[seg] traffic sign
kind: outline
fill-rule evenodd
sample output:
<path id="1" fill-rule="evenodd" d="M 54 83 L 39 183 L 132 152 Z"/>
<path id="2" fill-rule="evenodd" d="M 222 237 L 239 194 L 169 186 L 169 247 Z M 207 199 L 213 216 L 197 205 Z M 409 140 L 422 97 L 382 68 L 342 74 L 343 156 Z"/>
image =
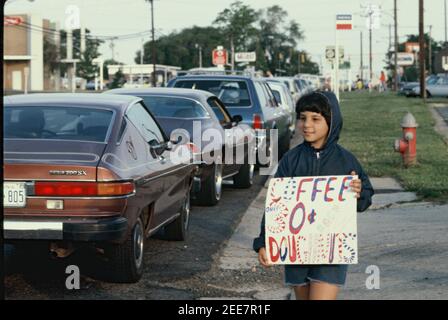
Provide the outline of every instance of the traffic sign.
<path id="1" fill-rule="evenodd" d="M 335 59 L 335 46 L 327 46 L 325 52 L 326 59 L 331 61 Z M 343 59 L 344 57 L 344 48 L 340 46 L 339 47 L 339 59 Z"/>
<path id="2" fill-rule="evenodd" d="M 399 52 L 397 56 L 397 65 L 400 66 L 409 66 L 414 65 L 414 54 L 412 53 L 403 52 Z M 393 65 L 395 61 L 395 54 L 392 54 L 391 59 L 391 64 Z"/>
<path id="3" fill-rule="evenodd" d="M 337 15 L 336 16 L 336 29 L 339 30 L 352 30 L 353 26 L 353 22 L 352 15 L 350 14 L 339 14 Z"/>
<path id="4" fill-rule="evenodd" d="M 4 26 L 6 26 L 19 25 L 23 23 L 23 18 L 16 16 L 5 16 L 4 19 Z"/>
<path id="5" fill-rule="evenodd" d="M 226 65 L 227 63 L 227 51 L 224 49 L 218 48 L 220 49 L 214 49 L 212 53 L 212 63 L 217 66 L 220 65 Z"/>
<path id="6" fill-rule="evenodd" d="M 254 52 L 239 52 L 235 53 L 235 61 L 238 62 L 255 62 L 256 60 L 256 53 Z"/>

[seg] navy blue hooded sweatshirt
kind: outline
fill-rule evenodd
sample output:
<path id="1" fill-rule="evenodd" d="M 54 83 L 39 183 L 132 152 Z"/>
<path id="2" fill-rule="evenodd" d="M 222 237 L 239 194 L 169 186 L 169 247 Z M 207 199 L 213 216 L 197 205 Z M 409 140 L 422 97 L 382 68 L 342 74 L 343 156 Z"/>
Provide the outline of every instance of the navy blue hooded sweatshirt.
<path id="1" fill-rule="evenodd" d="M 368 177 L 365 173 L 360 164 L 353 154 L 337 144 L 343 123 L 339 105 L 336 96 L 330 92 L 321 92 L 328 99 L 331 109 L 331 121 L 328 138 L 322 149 L 315 149 L 306 141 L 287 152 L 280 161 L 275 177 L 293 177 L 316 176 L 341 175 L 349 175 L 354 170 L 362 182 L 362 189 L 359 200 L 357 198 L 357 212 L 365 211 L 371 205 L 371 201 L 374 191 Z M 265 219 L 263 214 L 260 236 L 253 241 L 253 248 L 257 253 L 261 247 L 265 247 Z"/>

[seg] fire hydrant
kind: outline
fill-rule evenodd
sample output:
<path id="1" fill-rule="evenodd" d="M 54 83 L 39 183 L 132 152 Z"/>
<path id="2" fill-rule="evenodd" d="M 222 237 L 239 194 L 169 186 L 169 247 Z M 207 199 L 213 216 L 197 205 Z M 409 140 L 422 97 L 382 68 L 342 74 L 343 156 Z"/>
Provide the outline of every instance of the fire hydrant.
<path id="1" fill-rule="evenodd" d="M 403 139 L 395 139 L 394 149 L 402 154 L 404 164 L 405 168 L 416 164 L 416 154 L 417 156 L 416 147 L 416 129 L 418 126 L 414 117 L 409 111 L 403 118 L 401 122 L 401 125 L 403 133 Z"/>

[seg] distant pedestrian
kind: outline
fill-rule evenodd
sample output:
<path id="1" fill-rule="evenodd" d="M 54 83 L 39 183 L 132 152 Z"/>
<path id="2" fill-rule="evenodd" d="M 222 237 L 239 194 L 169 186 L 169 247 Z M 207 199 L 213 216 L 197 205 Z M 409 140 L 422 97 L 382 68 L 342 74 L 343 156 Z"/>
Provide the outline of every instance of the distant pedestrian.
<path id="1" fill-rule="evenodd" d="M 385 91 L 387 90 L 386 79 L 386 77 L 384 71 L 381 71 L 380 77 L 379 81 L 380 79 L 380 90 L 379 90 L 380 92 Z"/>
<path id="2" fill-rule="evenodd" d="M 364 87 L 363 80 L 360 78 L 358 78 L 356 85 L 356 86 L 358 90 L 362 90 Z"/>
<path id="3" fill-rule="evenodd" d="M 337 144 L 342 126 L 342 117 L 336 96 L 331 92 L 315 92 L 301 98 L 298 102 L 296 109 L 299 119 L 299 129 L 304 137 L 305 141 L 285 154 L 279 164 L 275 177 L 297 177 L 327 175 L 358 175 L 359 179 L 354 179 L 350 184 L 352 191 L 356 193 L 357 201 L 357 211 L 365 211 L 371 204 L 372 196 L 374 192 L 369 180 L 355 156 Z M 329 300 L 336 299 L 339 290 L 345 283 L 348 265 L 343 264 L 325 265 L 295 265 L 285 265 L 284 273 L 285 284 L 294 288 L 296 299 L 311 300 Z M 260 236 L 253 241 L 253 248 L 258 254 L 260 263 L 266 267 L 270 266 L 266 251 L 265 234 L 265 219 L 263 214 Z"/>

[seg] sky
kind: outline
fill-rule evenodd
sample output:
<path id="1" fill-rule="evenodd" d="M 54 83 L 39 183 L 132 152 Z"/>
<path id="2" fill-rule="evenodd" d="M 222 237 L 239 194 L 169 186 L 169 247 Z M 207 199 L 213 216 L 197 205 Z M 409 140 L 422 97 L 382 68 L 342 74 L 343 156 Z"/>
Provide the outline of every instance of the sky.
<path id="1" fill-rule="evenodd" d="M 385 65 L 384 60 L 389 44 L 389 24 L 392 24 L 391 33 L 393 42 L 393 0 L 242 0 L 243 3 L 255 9 L 262 9 L 276 4 L 288 12 L 287 19 L 298 21 L 306 38 L 298 44 L 298 49 L 307 51 L 315 63 L 322 64 L 326 72 L 329 67 L 325 59 L 325 48 L 335 44 L 336 33 L 335 26 L 335 14 L 353 14 L 354 29 L 349 31 L 338 31 L 338 44 L 344 48 L 346 58 L 350 58 L 353 69 L 351 73 L 353 77 L 359 73 L 360 61 L 360 33 L 363 32 L 363 55 L 364 65 L 368 66 L 369 41 L 364 7 L 371 4 L 381 7 L 381 16 L 378 28 L 372 31 L 373 71 L 377 76 Z M 4 9 L 5 14 L 13 14 L 24 13 L 37 15 L 59 23 L 63 27 L 67 22 L 74 5 L 79 11 L 81 24 L 91 30 L 91 35 L 110 36 L 128 35 L 150 30 L 151 24 L 150 2 L 142 0 L 9 0 Z M 154 20 L 156 31 L 156 36 L 169 34 L 173 31 L 193 26 L 210 26 L 219 13 L 229 6 L 234 0 L 154 0 Z M 398 34 L 400 43 L 406 39 L 406 34 L 418 34 L 418 0 L 398 0 Z M 445 40 L 444 0 L 425 0 L 425 29 L 428 33 L 432 25 L 432 37 L 437 41 Z M 141 48 L 142 38 L 116 40 L 114 48 L 115 59 L 124 63 L 134 63 L 135 53 Z M 106 60 L 112 57 L 111 42 L 107 41 L 99 50 Z M 146 33 L 144 40 L 149 42 L 150 34 Z"/>

